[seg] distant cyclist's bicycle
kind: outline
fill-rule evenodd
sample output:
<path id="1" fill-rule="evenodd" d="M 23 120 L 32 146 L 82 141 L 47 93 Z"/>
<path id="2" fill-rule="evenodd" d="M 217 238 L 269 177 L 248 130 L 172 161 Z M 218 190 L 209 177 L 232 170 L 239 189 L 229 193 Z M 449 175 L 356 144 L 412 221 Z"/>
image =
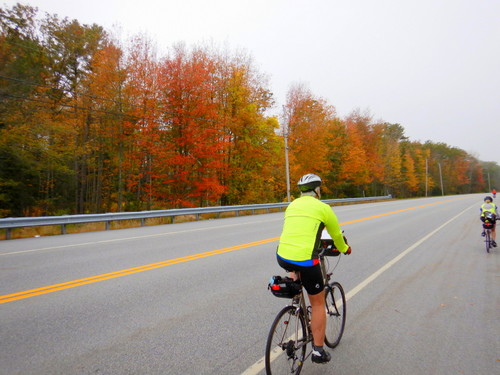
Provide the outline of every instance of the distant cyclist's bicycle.
<path id="1" fill-rule="evenodd" d="M 311 316 L 311 306 L 307 306 L 301 283 L 287 277 L 273 276 L 270 281 L 269 288 L 275 296 L 283 298 L 290 298 L 291 302 L 278 313 L 271 327 L 268 337 L 265 352 L 265 366 L 267 375 L 288 374 L 299 374 L 305 361 L 311 354 L 313 349 L 307 351 L 307 344 L 313 340 L 310 322 Z M 344 290 L 339 282 L 330 281 L 333 272 L 328 272 L 328 263 L 327 256 L 336 256 L 340 254 L 333 246 L 333 240 L 322 240 L 321 252 L 319 257 L 325 283 L 325 306 L 327 314 L 327 322 L 325 344 L 331 348 L 335 348 L 339 343 L 344 332 L 346 315 L 346 302 Z"/>
<path id="2" fill-rule="evenodd" d="M 491 233 L 492 229 L 494 226 L 496 221 L 500 220 L 500 218 L 492 217 L 486 219 L 483 223 L 483 232 L 482 234 L 485 238 L 484 243 L 485 241 L 485 247 L 487 252 L 489 253 L 491 248 L 493 248 L 492 244 Z"/>

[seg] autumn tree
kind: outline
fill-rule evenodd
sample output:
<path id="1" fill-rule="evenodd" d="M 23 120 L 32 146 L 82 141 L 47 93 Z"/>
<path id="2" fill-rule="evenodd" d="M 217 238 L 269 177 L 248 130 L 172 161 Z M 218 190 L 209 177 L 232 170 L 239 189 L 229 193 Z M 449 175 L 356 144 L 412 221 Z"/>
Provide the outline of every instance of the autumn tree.
<path id="1" fill-rule="evenodd" d="M 11 9 L 0 9 L 0 215 L 17 215 L 30 214 L 30 208 L 36 204 L 38 196 L 38 183 L 39 167 L 35 160 L 37 151 L 33 148 L 36 137 L 31 130 L 32 116 L 40 110 L 33 100 L 37 100 L 38 84 L 42 84 L 46 68 L 44 55 L 40 48 L 40 41 L 37 36 L 37 27 L 35 18 L 36 8 L 17 4 Z"/>
<path id="2" fill-rule="evenodd" d="M 475 158 L 472 157 L 471 160 L 472 171 L 471 176 L 473 187 L 473 191 L 490 191 L 494 189 L 498 190 L 500 185 L 500 166 L 495 162 L 480 162 Z"/>
<path id="3" fill-rule="evenodd" d="M 90 91 L 85 87 L 86 78 L 91 72 L 91 64 L 95 55 L 99 50 L 106 38 L 106 34 L 100 25 L 81 25 L 77 20 L 60 19 L 55 15 L 48 15 L 41 25 L 41 30 L 45 38 L 44 46 L 47 51 L 50 61 L 50 75 L 47 80 L 51 86 L 58 90 L 53 98 L 55 110 L 62 105 L 67 116 L 66 120 L 73 126 L 65 128 L 76 133 L 69 135 L 74 143 L 72 166 L 74 170 L 74 188 L 76 212 L 81 213 L 94 211 L 95 207 L 89 207 L 92 194 L 93 172 L 92 167 L 96 144 L 94 140 L 96 136 L 95 125 L 98 115 L 93 109 L 92 97 L 80 94 Z"/>
<path id="4" fill-rule="evenodd" d="M 365 143 L 369 140 L 365 138 L 370 130 L 367 127 L 366 119 L 361 117 L 358 112 L 355 111 L 344 120 L 347 136 L 346 141 L 348 145 L 348 151 L 345 157 L 342 172 L 340 176 L 341 180 L 347 185 L 348 189 L 343 190 L 350 196 L 358 196 L 364 193 L 364 187 L 372 182 L 374 177 L 371 173 L 370 167 L 372 164 L 369 158 L 369 153 Z"/>
<path id="5" fill-rule="evenodd" d="M 124 183 L 123 169 L 124 159 L 124 125 L 126 117 L 126 111 L 130 108 L 127 104 L 128 99 L 125 95 L 125 85 L 127 74 L 122 51 L 113 40 L 106 39 L 95 53 L 90 63 L 89 71 L 82 83 L 82 93 L 86 98 L 86 106 L 94 113 L 92 128 L 94 148 L 88 156 L 88 200 L 87 207 L 92 212 L 108 212 L 113 210 L 122 211 L 123 205 Z"/>
<path id="6" fill-rule="evenodd" d="M 224 191 L 224 186 L 220 183 L 217 172 L 222 168 L 222 152 L 225 146 L 225 139 L 221 135 L 221 130 L 217 120 L 217 109 L 213 99 L 215 95 L 214 77 L 215 73 L 215 64 L 213 58 L 201 50 L 187 51 L 184 46 L 179 45 L 162 61 L 160 74 L 161 98 L 162 108 L 167 114 L 164 122 L 168 124 L 164 130 L 173 156 L 167 161 L 169 169 L 164 177 L 162 185 L 166 188 L 165 195 L 172 206 L 177 207 L 204 205 L 216 202 Z"/>
<path id="7" fill-rule="evenodd" d="M 304 173 L 315 173 L 322 176 L 326 176 L 330 179 L 342 180 L 344 178 L 340 164 L 344 167 L 344 151 L 342 144 L 346 136 L 335 116 L 335 108 L 327 103 L 324 99 L 315 97 L 305 86 L 297 84 L 291 87 L 288 93 L 285 108 L 285 127 L 284 131 L 288 137 L 291 181 L 297 181 Z M 324 188 L 325 193 L 329 193 L 333 187 L 325 183 Z"/>
<path id="8" fill-rule="evenodd" d="M 413 155 L 411 144 L 412 143 L 406 142 L 402 149 L 402 160 L 401 171 L 403 179 L 402 182 L 403 182 L 402 186 L 403 196 L 410 196 L 418 191 L 419 185 L 419 180 L 416 172 L 415 165 L 415 161 Z"/>
<path id="9" fill-rule="evenodd" d="M 383 174 L 381 181 L 385 193 L 397 194 L 402 180 L 401 167 L 401 142 L 407 139 L 404 134 L 404 128 L 399 124 L 382 123 L 375 125 L 379 130 L 380 136 L 380 140 L 378 152 L 382 160 L 383 170 Z"/>
<path id="10" fill-rule="evenodd" d="M 332 193 L 334 197 L 346 197 L 346 191 L 349 187 L 343 176 L 346 166 L 347 156 L 350 151 L 350 146 L 348 142 L 348 137 L 347 130 L 345 126 L 345 122 L 336 117 L 328 120 L 329 125 L 326 134 L 326 139 L 324 145 L 327 151 L 327 158 L 328 162 L 327 169 L 321 173 L 325 181 L 325 184 Z"/>
<path id="11" fill-rule="evenodd" d="M 282 146 L 282 141 L 275 132 L 279 125 L 275 117 L 266 117 L 265 113 L 273 104 L 272 96 L 267 86 L 267 79 L 256 71 L 250 58 L 244 55 L 229 56 L 225 54 L 218 54 L 217 61 L 217 81 L 220 85 L 216 99 L 218 104 L 219 117 L 222 125 L 223 135 L 228 141 L 224 150 L 224 165 L 220 177 L 226 187 L 225 191 L 221 198 L 221 204 L 250 203 L 275 200 L 277 196 L 284 196 L 284 152 Z M 279 186 L 283 187 L 280 192 Z"/>
<path id="12" fill-rule="evenodd" d="M 161 174 L 164 167 L 163 159 L 168 159 L 168 148 L 160 146 L 164 141 L 163 133 L 157 130 L 163 128 L 160 113 L 158 109 L 160 88 L 159 83 L 159 66 L 156 47 L 151 40 L 142 36 L 137 36 L 130 40 L 126 54 L 126 64 L 127 74 L 124 91 L 129 106 L 125 110 L 122 134 L 120 141 L 123 152 L 123 176 L 125 191 L 123 195 L 125 210 L 131 210 L 152 209 L 157 199 L 155 175 Z M 162 160 L 156 160 L 158 152 Z"/>
<path id="13" fill-rule="evenodd" d="M 10 10 L 1 10 L 1 34 L 2 64 L 1 69 L 2 94 L 1 109 L 3 122 L 0 147 L 7 163 L 2 170 L 8 177 L 8 181 L 0 183 L 6 186 L 3 195 L 9 203 L 16 202 L 11 208 L 11 212 L 29 214 L 44 214 L 66 204 L 66 193 L 70 190 L 68 184 L 71 174 L 66 158 L 70 152 L 70 138 L 66 137 L 67 131 L 60 106 L 55 107 L 53 97 L 62 95 L 50 85 L 49 77 L 52 75 L 50 53 L 46 47 L 46 40 L 40 32 L 40 21 L 36 19 L 36 8 L 17 4 Z M 18 196 L 22 200 L 17 203 Z"/>
<path id="14" fill-rule="evenodd" d="M 275 149 L 280 146 L 274 131 L 278 123 L 272 118 L 267 118 L 264 113 L 271 103 L 270 96 L 248 61 L 221 55 L 207 48 L 199 47 L 189 50 L 183 45 L 176 45 L 164 58 L 159 61 L 135 48 L 130 54 L 132 59 L 129 65 L 129 91 L 134 93 L 135 118 L 145 120 L 129 121 L 134 146 L 130 148 L 127 159 L 130 169 L 129 188 L 143 197 L 147 196 L 150 204 L 161 204 L 170 207 L 200 206 L 223 203 L 256 202 L 264 196 L 272 197 L 265 185 L 274 172 Z"/>

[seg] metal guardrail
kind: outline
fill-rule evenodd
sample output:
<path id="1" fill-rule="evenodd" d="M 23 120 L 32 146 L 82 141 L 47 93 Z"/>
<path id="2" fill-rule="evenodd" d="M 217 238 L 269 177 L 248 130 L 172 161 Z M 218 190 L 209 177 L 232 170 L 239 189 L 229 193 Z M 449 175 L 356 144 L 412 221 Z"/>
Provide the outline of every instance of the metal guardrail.
<path id="1" fill-rule="evenodd" d="M 11 230 L 15 228 L 38 226 L 61 225 L 61 234 L 66 234 L 66 225 L 96 222 L 106 222 L 106 230 L 110 230 L 110 223 L 114 221 L 127 220 L 141 220 L 141 226 L 145 226 L 145 220 L 149 218 L 170 217 L 173 223 L 176 216 L 195 215 L 197 221 L 200 219 L 201 215 L 206 214 L 215 213 L 219 216 L 221 212 L 235 212 L 237 217 L 242 212 L 250 211 L 254 214 L 258 210 L 267 210 L 279 208 L 280 209 L 288 206 L 288 202 L 282 203 L 274 203 L 247 205 L 219 206 L 212 207 L 190 208 L 148 211 L 93 214 L 69 215 L 57 216 L 5 218 L 0 219 L 0 229 L 6 229 L 6 239 L 11 239 Z M 328 204 L 351 203 L 353 202 L 391 199 L 392 195 L 384 196 L 322 200 Z"/>

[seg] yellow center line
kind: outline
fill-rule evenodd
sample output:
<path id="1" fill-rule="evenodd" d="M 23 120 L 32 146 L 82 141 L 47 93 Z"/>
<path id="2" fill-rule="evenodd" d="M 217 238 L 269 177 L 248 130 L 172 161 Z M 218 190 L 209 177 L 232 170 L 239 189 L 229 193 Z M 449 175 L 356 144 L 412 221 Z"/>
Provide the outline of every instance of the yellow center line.
<path id="1" fill-rule="evenodd" d="M 448 202 L 460 199 L 464 199 L 462 198 L 457 198 L 449 200 L 431 203 L 419 206 L 412 207 L 395 211 L 385 213 L 368 217 L 363 218 L 350 221 L 342 223 L 339 225 L 344 226 L 350 224 L 373 219 L 398 213 L 399 213 L 411 210 L 430 206 L 438 204 L 445 202 Z"/>
<path id="2" fill-rule="evenodd" d="M 224 253 L 273 242 L 278 241 L 279 237 L 271 238 L 252 242 L 200 253 L 141 266 L 131 268 L 85 278 L 47 286 L 6 295 L 0 296 L 0 304 L 13 301 L 53 292 L 93 283 L 105 280 L 163 267 L 175 264 L 203 258 Z M 390 212 L 359 219 L 342 223 L 339 225 L 343 226 L 354 223 L 377 218 L 406 211 L 425 207 L 445 202 L 449 202 L 452 200 L 447 200 Z"/>
<path id="3" fill-rule="evenodd" d="M 70 288 L 83 285 L 123 276 L 167 266 L 193 260 L 233 251 L 276 241 L 280 238 L 278 237 L 267 239 L 238 245 L 220 249 L 182 257 L 132 268 L 94 276 L 39 288 L 29 290 L 11 294 L 0 296 L 0 304 L 26 298 Z"/>

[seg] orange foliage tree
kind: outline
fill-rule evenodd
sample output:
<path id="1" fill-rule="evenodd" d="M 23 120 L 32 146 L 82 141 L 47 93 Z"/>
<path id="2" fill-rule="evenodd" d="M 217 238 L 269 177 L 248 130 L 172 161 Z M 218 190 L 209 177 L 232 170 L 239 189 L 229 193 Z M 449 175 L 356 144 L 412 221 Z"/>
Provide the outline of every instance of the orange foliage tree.
<path id="1" fill-rule="evenodd" d="M 280 185 L 278 181 L 285 181 L 282 177 L 284 168 L 280 167 L 282 158 L 282 143 L 275 131 L 279 125 L 275 117 L 268 117 L 264 114 L 273 104 L 271 92 L 266 88 L 267 80 L 252 68 L 251 60 L 247 57 L 239 55 L 231 59 L 220 55 L 218 67 L 221 89 L 217 98 L 219 106 L 219 117 L 228 141 L 227 146 L 224 151 L 224 167 L 220 177 L 227 189 L 221 198 L 221 204 L 233 204 L 237 202 L 248 203 L 257 203 L 263 200 L 272 201 L 280 194 L 275 188 Z"/>
<path id="2" fill-rule="evenodd" d="M 173 156 L 165 161 L 168 171 L 161 182 L 165 196 L 170 201 L 170 205 L 176 207 L 191 205 L 201 206 L 215 203 L 225 190 L 218 178 L 218 173 L 223 165 L 223 151 L 227 142 L 223 134 L 217 118 L 217 107 L 214 101 L 216 87 L 214 83 L 216 70 L 213 58 L 203 51 L 198 49 L 190 53 L 183 46 L 179 46 L 161 64 L 159 79 L 161 93 L 160 107 L 164 114 L 163 119 L 165 136 Z"/>
<path id="3" fill-rule="evenodd" d="M 333 171 L 339 169 L 337 165 L 332 166 L 332 163 L 339 163 L 343 158 L 343 143 L 345 134 L 339 132 L 339 124 L 335 117 L 335 108 L 327 104 L 324 99 L 317 98 L 307 89 L 302 85 L 293 85 L 288 93 L 284 116 L 285 120 L 284 129 L 285 134 L 288 138 L 291 181 L 296 182 L 304 173 L 314 173 L 331 179 L 342 178 L 342 176 L 336 176 Z M 323 190 L 327 193 L 334 187 L 326 183 Z"/>

